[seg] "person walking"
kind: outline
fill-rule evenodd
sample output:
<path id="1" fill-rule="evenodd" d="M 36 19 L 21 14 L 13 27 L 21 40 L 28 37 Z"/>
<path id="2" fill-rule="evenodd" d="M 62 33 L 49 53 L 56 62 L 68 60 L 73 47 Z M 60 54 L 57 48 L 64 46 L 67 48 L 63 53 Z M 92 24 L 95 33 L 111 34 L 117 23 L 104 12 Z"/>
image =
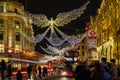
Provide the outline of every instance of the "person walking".
<path id="1" fill-rule="evenodd" d="M 117 77 L 118 73 L 117 67 L 115 59 L 111 59 L 110 61 L 111 63 L 111 67 L 110 72 L 111 70 L 111 76 L 112 80 L 117 80 L 118 79 L 118 75 Z"/>
<path id="2" fill-rule="evenodd" d="M 11 80 L 12 71 L 11 64 L 9 64 L 7 69 L 8 75 L 8 80 Z"/>
<path id="3" fill-rule="evenodd" d="M 83 62 L 81 63 L 76 67 L 75 72 L 75 80 L 91 80 L 87 77 L 88 75 L 88 70 L 86 68 L 85 64 Z"/>
<path id="4" fill-rule="evenodd" d="M 38 78 L 36 77 L 37 71 L 37 66 L 35 64 L 32 66 L 32 70 L 31 74 L 33 79 L 36 80 Z"/>
<path id="5" fill-rule="evenodd" d="M 16 75 L 16 79 L 18 80 L 22 80 L 23 78 L 23 76 L 21 72 L 20 71 L 19 69 Z"/>
<path id="6" fill-rule="evenodd" d="M 111 65 L 108 61 L 107 63 L 107 59 L 103 57 L 101 60 L 101 65 L 102 69 L 106 71 L 110 74 L 110 69 Z"/>
<path id="7" fill-rule="evenodd" d="M 43 67 L 43 73 L 42 74 L 45 79 L 47 76 L 47 72 L 48 74 L 47 69 L 46 67 Z"/>
<path id="8" fill-rule="evenodd" d="M 5 76 L 6 64 L 4 60 L 2 60 L 1 63 L 1 72 L 2 80 L 5 80 Z"/>
<path id="9" fill-rule="evenodd" d="M 31 78 L 32 66 L 30 64 L 27 69 L 28 78 L 30 79 Z"/>
<path id="10" fill-rule="evenodd" d="M 101 66 L 99 62 L 95 62 L 94 64 L 94 68 L 91 74 L 91 76 L 92 80 L 104 80 L 103 75 L 103 68 L 102 70 Z"/>
<path id="11" fill-rule="evenodd" d="M 39 77 L 41 80 L 41 75 L 42 73 L 40 65 L 38 68 L 39 73 Z"/>

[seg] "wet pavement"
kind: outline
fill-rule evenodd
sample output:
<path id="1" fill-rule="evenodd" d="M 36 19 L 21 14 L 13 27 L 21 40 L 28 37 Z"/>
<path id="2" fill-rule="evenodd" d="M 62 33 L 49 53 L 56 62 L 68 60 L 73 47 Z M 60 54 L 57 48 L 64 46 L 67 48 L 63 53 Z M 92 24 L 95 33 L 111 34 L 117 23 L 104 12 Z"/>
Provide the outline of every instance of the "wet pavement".
<path id="1" fill-rule="evenodd" d="M 61 76 L 57 76 L 55 77 L 51 77 L 48 79 L 46 80 L 76 80 L 72 77 L 67 77 Z"/>
<path id="2" fill-rule="evenodd" d="M 75 80 L 74 77 L 69 77 L 57 75 L 53 76 L 50 76 L 46 78 L 39 79 L 39 78 L 35 80 Z M 26 74 L 23 76 L 23 80 L 28 80 L 28 76 Z M 12 76 L 11 79 L 12 80 L 16 80 L 16 76 Z M 1 78 L 0 76 L 0 80 L 3 80 Z M 4 79 L 7 80 L 8 80 L 8 78 Z"/>

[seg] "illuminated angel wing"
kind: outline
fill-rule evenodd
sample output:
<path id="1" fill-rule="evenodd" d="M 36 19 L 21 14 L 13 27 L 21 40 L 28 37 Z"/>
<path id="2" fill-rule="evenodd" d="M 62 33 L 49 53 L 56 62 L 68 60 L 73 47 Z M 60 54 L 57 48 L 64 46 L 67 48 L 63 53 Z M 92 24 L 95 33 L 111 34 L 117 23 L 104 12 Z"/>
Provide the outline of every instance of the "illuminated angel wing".
<path id="1" fill-rule="evenodd" d="M 38 26 L 41 27 L 46 27 L 50 25 L 49 22 L 49 20 L 48 20 L 46 15 L 42 14 L 29 14 L 29 15 L 31 19 L 33 24 Z"/>
<path id="2" fill-rule="evenodd" d="M 81 16 L 84 12 L 85 9 L 86 11 L 87 5 L 91 2 L 89 1 L 87 2 L 82 6 L 79 8 L 68 12 L 60 13 L 58 14 L 56 19 L 55 19 L 54 23 L 57 27 L 60 26 L 64 26 L 66 24 L 70 23 L 71 21 L 76 19 Z"/>

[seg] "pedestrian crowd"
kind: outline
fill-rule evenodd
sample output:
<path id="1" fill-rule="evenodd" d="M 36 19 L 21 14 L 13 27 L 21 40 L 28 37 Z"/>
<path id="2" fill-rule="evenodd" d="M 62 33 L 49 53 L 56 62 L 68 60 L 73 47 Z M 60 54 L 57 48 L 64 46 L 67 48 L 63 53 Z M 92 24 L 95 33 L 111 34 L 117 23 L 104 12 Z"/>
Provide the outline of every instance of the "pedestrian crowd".
<path id="1" fill-rule="evenodd" d="M 90 60 L 83 61 L 85 62 L 80 62 L 76 68 L 74 72 L 75 78 L 75 80 L 119 80 L 118 77 L 118 68 L 116 64 L 116 60 L 115 59 L 111 59 L 109 63 L 106 58 L 102 58 L 100 63 L 100 61 L 95 61 L 90 64 L 88 64 L 88 61 Z M 48 72 L 47 67 L 40 68 L 42 67 L 34 64 L 30 64 L 27 68 L 28 80 L 42 80 L 42 79 L 47 77 L 48 76 Z M 8 80 L 11 80 L 12 72 L 11 64 L 7 64 L 7 66 L 4 60 L 2 60 L 0 64 L 0 70 L 2 78 L 1 80 L 5 80 L 6 76 L 5 78 L 5 74 L 6 72 L 4 71 L 7 71 L 7 76 Z M 17 70 L 16 79 L 17 80 L 23 80 L 23 75 L 20 70 Z"/>
<path id="2" fill-rule="evenodd" d="M 48 73 L 47 67 L 40 68 L 42 67 L 35 64 L 30 64 L 27 68 L 28 80 L 41 80 L 42 78 L 46 78 Z M 0 80 L 7 80 L 5 79 L 9 80 L 13 80 L 10 78 L 13 76 L 12 72 L 13 72 L 13 68 L 10 62 L 7 63 L 7 65 L 3 59 L 0 63 L 0 73 L 1 79 Z M 15 75 L 16 80 L 23 80 L 23 74 L 21 73 L 21 69 L 20 71 L 17 67 L 17 69 L 14 69 L 17 73 Z"/>
<path id="3" fill-rule="evenodd" d="M 1 80 L 7 80 L 5 79 L 9 80 L 13 80 L 11 78 L 13 70 L 11 63 L 9 62 L 8 61 L 7 65 L 3 59 L 0 63 L 0 68 Z M 21 71 L 17 69 L 16 78 L 16 80 L 22 80 L 23 78 L 23 76 L 21 72 L 19 72 Z"/>
<path id="4" fill-rule="evenodd" d="M 3 59 L 0 63 L 0 68 L 1 80 L 5 80 L 5 79 L 7 75 L 8 80 L 11 80 L 11 78 L 10 78 L 12 74 L 12 71 L 11 64 L 8 63 L 7 66 L 4 60 Z"/>
<path id="5" fill-rule="evenodd" d="M 87 62 L 89 60 L 83 61 L 85 62 L 80 62 L 78 66 L 76 67 L 75 72 L 75 80 L 118 80 L 118 70 L 115 59 L 111 59 L 110 62 L 109 61 L 108 63 L 106 58 L 102 58 L 100 63 L 100 61 L 95 61 L 88 65 Z"/>
<path id="6" fill-rule="evenodd" d="M 27 69 L 28 76 L 28 80 L 39 80 L 43 78 L 46 78 L 48 73 L 47 67 L 40 68 L 42 67 L 34 65 L 29 65 Z"/>

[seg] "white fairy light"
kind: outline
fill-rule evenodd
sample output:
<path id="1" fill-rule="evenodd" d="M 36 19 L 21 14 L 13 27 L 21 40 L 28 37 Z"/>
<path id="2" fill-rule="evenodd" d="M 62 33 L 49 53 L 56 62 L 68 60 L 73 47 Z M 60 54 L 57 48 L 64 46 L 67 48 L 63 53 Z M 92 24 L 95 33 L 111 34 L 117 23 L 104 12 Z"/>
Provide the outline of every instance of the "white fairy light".
<path id="1" fill-rule="evenodd" d="M 43 14 L 29 14 L 29 16 L 31 19 L 34 25 L 36 25 L 40 27 L 54 26 L 58 27 L 59 26 L 64 26 L 66 24 L 70 23 L 71 21 L 76 19 L 81 16 L 84 12 L 85 9 L 86 11 L 87 5 L 91 2 L 89 1 L 84 4 L 84 5 L 77 9 L 71 11 L 60 13 L 58 14 L 55 20 L 54 21 L 52 17 L 51 20 L 47 19 L 47 16 Z"/>

